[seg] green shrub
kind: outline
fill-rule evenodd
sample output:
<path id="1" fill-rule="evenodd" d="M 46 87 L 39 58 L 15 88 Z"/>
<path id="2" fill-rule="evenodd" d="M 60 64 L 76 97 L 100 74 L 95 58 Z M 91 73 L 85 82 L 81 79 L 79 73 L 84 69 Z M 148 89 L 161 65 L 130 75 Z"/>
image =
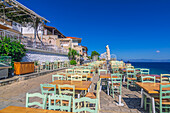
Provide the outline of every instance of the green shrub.
<path id="1" fill-rule="evenodd" d="M 0 38 L 3 40 L 0 40 L 0 56 L 11 56 L 11 62 L 13 67 L 13 63 L 15 62 L 19 62 L 22 60 L 22 56 L 23 58 L 26 54 L 26 49 L 23 47 L 25 46 L 19 43 L 21 42 L 17 41 L 11 41 L 10 38 L 6 38 L 7 37 L 3 38 Z"/>
<path id="2" fill-rule="evenodd" d="M 70 65 L 76 65 L 77 64 L 75 60 L 71 60 L 70 63 Z"/>

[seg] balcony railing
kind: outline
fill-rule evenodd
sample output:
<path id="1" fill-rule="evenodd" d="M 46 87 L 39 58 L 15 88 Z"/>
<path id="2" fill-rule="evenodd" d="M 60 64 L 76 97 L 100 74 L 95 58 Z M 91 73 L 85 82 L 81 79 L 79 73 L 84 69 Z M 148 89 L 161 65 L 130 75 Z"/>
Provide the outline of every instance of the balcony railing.
<path id="1" fill-rule="evenodd" d="M 35 40 L 32 38 L 27 37 L 23 36 L 20 34 L 14 33 L 6 30 L 0 29 L 0 39 L 2 39 L 2 37 L 10 37 L 11 39 L 11 41 L 17 40 L 20 41 L 21 44 L 25 45 L 25 47 L 34 49 L 43 50 L 50 52 L 52 52 L 62 54 L 66 54 L 66 55 L 68 54 L 68 50 L 64 48 L 57 47 L 56 45 L 51 45 L 47 43 L 43 43 L 42 45 L 41 41 L 37 40 L 39 39 Z"/>

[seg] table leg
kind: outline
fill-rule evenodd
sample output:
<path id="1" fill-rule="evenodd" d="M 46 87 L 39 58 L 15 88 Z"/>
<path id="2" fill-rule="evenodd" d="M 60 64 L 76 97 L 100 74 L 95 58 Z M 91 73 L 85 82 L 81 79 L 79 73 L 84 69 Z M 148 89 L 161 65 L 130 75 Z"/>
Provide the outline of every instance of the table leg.
<path id="1" fill-rule="evenodd" d="M 141 108 L 143 108 L 144 99 L 143 88 L 141 88 Z"/>
<path id="2" fill-rule="evenodd" d="M 110 92 L 109 90 L 110 86 L 110 81 L 106 82 L 108 83 L 107 86 L 107 93 L 109 96 Z M 109 80 L 109 79 L 108 78 L 108 80 Z"/>
<path id="3" fill-rule="evenodd" d="M 101 84 L 100 82 L 100 91 L 101 93 L 102 85 L 102 81 L 100 77 Z"/>
<path id="4" fill-rule="evenodd" d="M 152 99 L 152 113 L 155 113 L 155 101 L 153 96 Z"/>
<path id="5" fill-rule="evenodd" d="M 125 82 L 125 73 L 124 75 L 123 82 Z"/>

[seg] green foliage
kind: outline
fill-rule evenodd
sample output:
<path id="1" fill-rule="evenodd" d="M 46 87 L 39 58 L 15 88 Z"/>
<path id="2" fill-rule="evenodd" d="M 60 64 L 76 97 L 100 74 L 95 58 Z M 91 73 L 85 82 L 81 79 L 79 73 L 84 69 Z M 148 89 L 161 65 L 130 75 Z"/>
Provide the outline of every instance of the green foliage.
<path id="1" fill-rule="evenodd" d="M 12 67 L 14 62 L 18 62 L 21 61 L 22 57 L 24 57 L 26 53 L 26 48 L 25 50 L 24 45 L 20 44 L 20 42 L 16 41 L 10 41 L 10 38 L 5 38 L 7 37 L 1 39 L 3 40 L 0 40 L 0 56 L 11 56 L 12 60 Z"/>
<path id="2" fill-rule="evenodd" d="M 37 66 L 39 65 L 39 62 L 38 61 L 34 61 L 34 65 Z"/>
<path id="3" fill-rule="evenodd" d="M 87 59 L 92 59 L 91 56 L 86 56 L 89 58 Z"/>
<path id="4" fill-rule="evenodd" d="M 94 55 L 95 57 L 96 55 L 100 56 L 100 54 L 98 52 L 94 51 L 92 51 L 91 56 L 92 59 Z"/>
<path id="5" fill-rule="evenodd" d="M 78 55 L 79 55 L 76 50 L 69 48 L 69 50 L 68 55 L 71 60 L 75 60 L 75 56 Z"/>
<path id="6" fill-rule="evenodd" d="M 70 65 L 76 65 L 77 64 L 75 60 L 71 60 L 70 63 Z"/>

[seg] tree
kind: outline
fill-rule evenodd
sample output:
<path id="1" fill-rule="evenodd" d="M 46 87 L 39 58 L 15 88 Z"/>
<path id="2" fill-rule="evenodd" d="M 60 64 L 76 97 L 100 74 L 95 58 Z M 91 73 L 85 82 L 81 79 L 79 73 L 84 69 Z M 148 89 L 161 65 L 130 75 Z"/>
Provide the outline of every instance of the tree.
<path id="1" fill-rule="evenodd" d="M 92 59 L 94 55 L 95 57 L 96 55 L 100 56 L 100 54 L 98 52 L 94 51 L 92 51 L 91 56 Z M 99 57 L 98 56 L 98 58 L 99 58 Z"/>
<path id="2" fill-rule="evenodd" d="M 11 56 L 12 60 L 11 58 L 12 62 L 11 60 L 12 63 L 12 67 L 14 62 L 18 62 L 22 60 L 22 57 L 24 57 L 26 53 L 26 48 L 25 50 L 24 45 L 20 44 L 20 42 L 18 41 L 11 41 L 10 38 L 5 38 L 7 37 L 3 38 L 1 37 L 2 40 L 0 40 L 0 56 Z"/>
<path id="3" fill-rule="evenodd" d="M 77 59 L 74 57 L 77 55 L 79 55 L 76 50 L 69 48 L 69 52 L 68 53 L 69 59 L 73 60 Z"/>

